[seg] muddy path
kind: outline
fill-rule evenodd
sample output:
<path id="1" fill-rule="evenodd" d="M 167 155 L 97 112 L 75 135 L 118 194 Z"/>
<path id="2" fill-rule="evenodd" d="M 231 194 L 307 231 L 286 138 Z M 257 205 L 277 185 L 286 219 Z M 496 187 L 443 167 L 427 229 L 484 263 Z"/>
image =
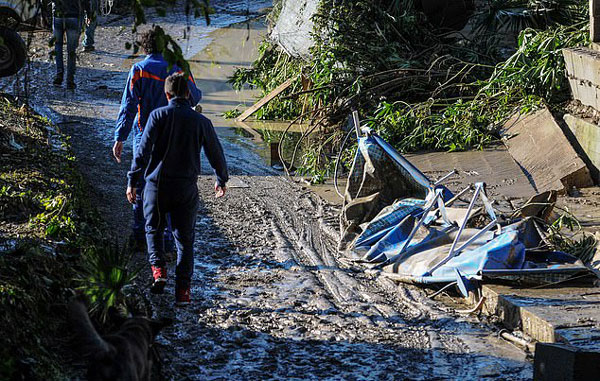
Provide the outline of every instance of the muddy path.
<path id="1" fill-rule="evenodd" d="M 162 378 L 170 380 L 246 379 L 402 379 L 421 380 L 446 379 L 530 379 L 533 372 L 523 352 L 496 338 L 497 332 L 490 326 L 431 302 L 416 288 L 397 285 L 386 279 L 370 275 L 349 266 L 339 258 L 336 249 L 338 209 L 305 188 L 291 181 L 264 163 L 252 140 L 236 134 L 228 123 L 219 116 L 222 111 L 251 100 L 252 92 L 234 93 L 227 84 L 226 77 L 234 67 L 250 64 L 265 28 L 257 21 L 220 29 L 191 26 L 192 41 L 188 56 L 192 59 L 194 75 L 204 93 L 204 113 L 212 118 L 223 143 L 232 177 L 226 199 L 215 200 L 212 189 L 214 181 L 206 163 L 198 184 L 202 202 L 197 222 L 195 270 L 192 293 L 193 305 L 184 309 L 173 308 L 173 285 L 171 280 L 164 295 L 156 296 L 146 293 L 156 315 L 174 317 L 176 322 L 159 336 L 158 345 L 162 360 Z M 108 18 L 98 30 L 97 53 L 81 56 L 75 93 L 49 87 L 54 65 L 45 61 L 44 34 L 36 34 L 34 42 L 40 52 L 34 55 L 29 74 L 32 85 L 30 98 L 36 107 L 54 120 L 62 130 L 70 135 L 77 159 L 90 184 L 90 192 L 117 237 L 124 239 L 128 233 L 131 212 L 124 196 L 126 165 L 118 165 L 110 159 L 113 126 L 130 61 L 123 47 L 125 18 Z M 235 22 L 246 1 L 231 2 L 217 10 L 226 22 Z M 153 19 L 176 34 L 182 27 L 175 16 L 165 19 Z M 18 83 L 0 83 L 16 92 L 22 91 Z M 144 272 L 138 282 L 144 289 L 150 281 Z M 135 260 L 142 265 L 144 257 Z"/>

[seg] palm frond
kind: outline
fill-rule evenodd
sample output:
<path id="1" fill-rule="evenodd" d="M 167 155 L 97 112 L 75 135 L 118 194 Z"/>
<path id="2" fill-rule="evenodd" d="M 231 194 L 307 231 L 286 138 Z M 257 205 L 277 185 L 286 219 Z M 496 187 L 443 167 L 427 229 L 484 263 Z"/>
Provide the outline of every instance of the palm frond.
<path id="1" fill-rule="evenodd" d="M 124 306 L 125 299 L 122 292 L 124 287 L 132 283 L 140 270 L 131 269 L 130 263 L 132 255 L 127 247 L 121 247 L 117 244 L 110 244 L 106 243 L 89 249 L 84 252 L 84 261 L 85 277 L 81 279 L 82 285 L 80 288 L 90 301 L 90 312 L 99 316 L 101 320 L 105 320 L 110 307 L 120 308 Z"/>
<path id="2" fill-rule="evenodd" d="M 588 20 L 588 2 L 583 0 L 492 0 L 487 9 L 478 13 L 475 17 L 474 31 L 475 35 L 495 35 L 499 33 L 517 35 L 521 31 L 528 28 L 542 30 L 552 26 L 577 24 Z"/>

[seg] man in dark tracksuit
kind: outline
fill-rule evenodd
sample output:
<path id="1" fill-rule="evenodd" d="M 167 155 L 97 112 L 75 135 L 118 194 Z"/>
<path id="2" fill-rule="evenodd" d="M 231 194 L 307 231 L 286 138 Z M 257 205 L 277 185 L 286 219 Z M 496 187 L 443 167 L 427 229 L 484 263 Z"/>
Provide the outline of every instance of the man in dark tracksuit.
<path id="1" fill-rule="evenodd" d="M 128 175 L 127 199 L 133 203 L 136 199 L 136 189 L 145 177 L 144 200 L 144 213 L 146 220 L 146 236 L 150 263 L 152 267 L 154 282 L 150 291 L 161 294 L 166 282 L 166 265 L 162 243 L 162 236 L 165 226 L 166 213 L 170 214 L 172 227 L 177 247 L 176 284 L 176 305 L 190 304 L 190 284 L 194 266 L 193 261 L 193 247 L 198 204 L 197 178 L 200 173 L 200 154 L 203 147 L 207 157 L 217 176 L 215 187 L 216 197 L 224 196 L 228 179 L 228 174 L 223 150 L 210 120 L 192 109 L 188 99 L 190 94 L 186 76 L 180 72 L 167 77 L 165 84 L 165 92 L 169 101 L 167 106 L 156 109 L 150 114 Z"/>
<path id="2" fill-rule="evenodd" d="M 164 89 L 164 83 L 167 76 L 181 70 L 174 64 L 170 69 L 168 64 L 158 49 L 157 40 L 164 33 L 158 25 L 141 34 L 138 42 L 147 56 L 141 61 L 134 64 L 131 68 L 123 94 L 120 109 L 115 128 L 113 154 L 116 160 L 120 163 L 124 143 L 133 131 L 133 154 L 137 151 L 149 115 L 154 109 L 167 105 Z M 132 237 L 137 250 L 145 250 L 145 222 L 143 208 L 143 183 L 137 187 L 138 199 L 133 205 L 133 216 Z M 201 92 L 196 86 L 193 78 L 190 74 L 188 81 L 190 95 L 189 100 L 194 107 L 201 99 Z M 172 238 L 169 232 L 165 236 L 165 244 L 169 252 L 172 248 Z"/>

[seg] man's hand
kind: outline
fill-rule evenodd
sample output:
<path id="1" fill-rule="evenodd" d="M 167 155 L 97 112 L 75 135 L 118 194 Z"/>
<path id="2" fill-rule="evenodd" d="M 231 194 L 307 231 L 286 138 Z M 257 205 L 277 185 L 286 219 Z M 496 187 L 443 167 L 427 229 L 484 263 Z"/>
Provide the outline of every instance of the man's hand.
<path id="1" fill-rule="evenodd" d="M 202 113 L 203 110 L 201 105 L 199 104 L 197 104 L 194 108 L 195 111 L 199 113 Z"/>
<path id="2" fill-rule="evenodd" d="M 113 155 L 117 162 L 120 163 L 121 163 L 121 156 L 123 149 L 123 142 L 119 141 L 115 141 L 112 151 L 113 151 Z"/>
<path id="3" fill-rule="evenodd" d="M 89 26 L 91 22 L 91 19 L 86 16 L 85 18 L 85 22 L 86 26 Z"/>
<path id="4" fill-rule="evenodd" d="M 136 188 L 132 187 L 127 187 L 126 195 L 128 200 L 131 204 L 135 204 L 136 200 Z"/>
<path id="5" fill-rule="evenodd" d="M 222 187 L 217 183 L 215 183 L 215 197 L 218 198 L 224 197 L 226 192 L 226 186 L 222 186 Z"/>

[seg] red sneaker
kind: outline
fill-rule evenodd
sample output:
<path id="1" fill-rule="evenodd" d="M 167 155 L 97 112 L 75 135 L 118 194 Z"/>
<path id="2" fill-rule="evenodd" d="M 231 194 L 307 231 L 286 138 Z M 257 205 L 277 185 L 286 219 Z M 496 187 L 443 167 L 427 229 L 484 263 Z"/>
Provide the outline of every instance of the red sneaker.
<path id="1" fill-rule="evenodd" d="M 191 302 L 190 291 L 190 287 L 181 287 L 177 286 L 175 295 L 176 299 L 176 306 L 185 306 L 190 304 Z"/>
<path id="2" fill-rule="evenodd" d="M 161 294 L 166 286 L 167 276 L 167 270 L 163 267 L 159 267 L 151 266 L 154 281 L 150 289 L 151 292 L 155 294 Z"/>

